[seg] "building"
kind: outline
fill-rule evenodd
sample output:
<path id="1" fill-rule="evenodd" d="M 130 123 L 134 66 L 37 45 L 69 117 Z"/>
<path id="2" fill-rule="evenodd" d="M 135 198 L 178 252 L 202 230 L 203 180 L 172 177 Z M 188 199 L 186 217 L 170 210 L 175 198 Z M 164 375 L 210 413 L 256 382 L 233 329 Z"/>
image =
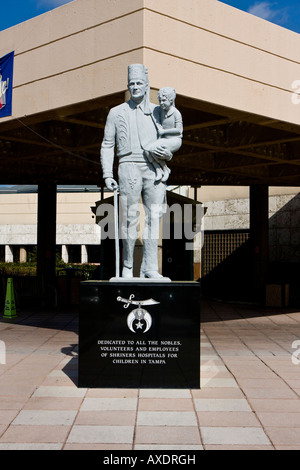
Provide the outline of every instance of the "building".
<path id="1" fill-rule="evenodd" d="M 250 242 L 251 231 L 249 187 L 212 187 L 198 188 L 198 195 L 201 199 L 205 208 L 204 228 L 205 232 L 205 243 L 202 250 L 202 258 L 201 273 L 206 293 L 220 298 L 234 300 L 251 300 L 252 281 L 251 262 L 252 250 Z M 268 230 L 265 250 L 268 256 L 268 264 L 266 276 L 266 301 L 269 306 L 293 305 L 300 305 L 299 289 L 300 275 L 299 271 L 300 255 L 300 195 L 297 187 L 270 187 L 268 193 Z"/>
<path id="2" fill-rule="evenodd" d="M 58 186 L 57 191 L 56 249 L 57 254 L 65 263 L 99 263 L 100 237 L 100 230 L 95 221 L 91 208 L 100 197 L 100 189 L 96 186 L 74 186 Z M 36 257 L 37 239 L 37 215 L 38 209 L 37 186 L 19 186 L 0 189 L 0 260 L 7 262 L 23 262 L 30 261 L 33 252 Z"/>
<path id="3" fill-rule="evenodd" d="M 143 63 L 148 66 L 152 101 L 156 100 L 157 90 L 166 85 L 173 85 L 177 93 L 176 105 L 182 112 L 184 123 L 183 146 L 172 161 L 170 184 L 191 186 L 202 202 L 208 201 L 208 220 L 211 210 L 217 210 L 216 201 L 229 201 L 231 196 L 220 195 L 213 199 L 203 198 L 202 192 L 230 187 L 234 195 L 246 188 L 244 205 L 249 205 L 249 228 L 249 249 L 249 256 L 240 268 L 239 277 L 251 287 L 252 299 L 262 301 L 269 281 L 270 263 L 269 254 L 275 251 L 269 241 L 269 210 L 276 199 L 269 199 L 269 188 L 281 188 L 277 196 L 296 194 L 300 179 L 300 125 L 298 80 L 300 39 L 298 34 L 214 0 L 174 0 L 133 0 L 129 2 L 104 0 L 76 0 L 66 5 L 0 33 L 1 55 L 15 51 L 12 114 L 0 120 L 0 184 L 38 185 L 38 276 L 43 286 L 52 284 L 56 251 L 56 190 L 58 185 L 103 185 L 99 157 L 99 147 L 108 110 L 126 99 L 127 66 L 131 63 Z M 217 285 L 221 285 L 228 277 L 224 272 Z M 294 266 L 298 266 L 297 258 L 289 256 Z M 293 240 L 300 232 L 293 228 Z M 297 242 L 289 240 L 297 252 Z"/>

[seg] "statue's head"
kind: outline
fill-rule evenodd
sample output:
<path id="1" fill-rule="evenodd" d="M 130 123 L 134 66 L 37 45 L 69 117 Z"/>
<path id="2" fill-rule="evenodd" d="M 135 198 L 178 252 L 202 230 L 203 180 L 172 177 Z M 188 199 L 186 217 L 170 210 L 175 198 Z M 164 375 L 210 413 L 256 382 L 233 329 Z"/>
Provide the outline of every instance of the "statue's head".
<path id="1" fill-rule="evenodd" d="M 163 87 L 165 88 L 161 88 L 158 93 L 158 99 L 160 103 L 161 107 L 166 108 L 171 106 L 175 104 L 176 92 L 174 88 L 170 87 Z"/>
<path id="2" fill-rule="evenodd" d="M 143 64 L 132 64 L 128 66 L 128 89 L 130 93 L 131 97 L 134 101 L 138 102 L 143 101 L 144 97 L 148 96 L 149 91 L 148 70 Z"/>

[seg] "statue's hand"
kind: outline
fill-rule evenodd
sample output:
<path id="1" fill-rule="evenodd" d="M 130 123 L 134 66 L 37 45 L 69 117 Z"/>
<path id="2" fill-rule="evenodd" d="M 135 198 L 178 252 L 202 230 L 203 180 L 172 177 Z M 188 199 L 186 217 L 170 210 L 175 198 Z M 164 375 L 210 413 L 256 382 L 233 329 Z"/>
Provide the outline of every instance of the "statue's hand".
<path id="1" fill-rule="evenodd" d="M 155 155 L 156 156 L 161 159 L 163 160 L 170 161 L 173 155 L 167 148 L 161 145 L 159 146 L 158 146 L 152 151 Z"/>
<path id="2" fill-rule="evenodd" d="M 118 184 L 114 179 L 109 177 L 110 178 L 105 178 L 105 184 L 108 190 L 113 191 L 119 188 Z"/>

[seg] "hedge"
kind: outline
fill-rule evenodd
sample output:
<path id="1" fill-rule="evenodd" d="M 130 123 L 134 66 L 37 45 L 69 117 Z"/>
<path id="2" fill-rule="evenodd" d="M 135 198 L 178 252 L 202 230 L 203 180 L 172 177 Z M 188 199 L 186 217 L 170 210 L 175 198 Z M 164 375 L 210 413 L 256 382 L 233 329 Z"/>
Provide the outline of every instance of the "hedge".
<path id="1" fill-rule="evenodd" d="M 0 276 L 5 278 L 9 277 L 20 276 L 36 276 L 36 263 L 14 263 L 0 262 Z M 59 263 L 56 267 L 56 276 L 66 276 L 69 272 L 73 276 L 82 278 L 83 279 L 87 279 L 91 278 L 94 272 L 98 265 L 86 264 L 71 264 Z"/>

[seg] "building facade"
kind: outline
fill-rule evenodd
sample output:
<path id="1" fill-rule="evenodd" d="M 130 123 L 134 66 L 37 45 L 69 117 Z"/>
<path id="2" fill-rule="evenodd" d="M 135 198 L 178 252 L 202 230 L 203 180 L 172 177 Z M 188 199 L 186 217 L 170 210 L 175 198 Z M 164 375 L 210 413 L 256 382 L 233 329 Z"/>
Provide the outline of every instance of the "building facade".
<path id="1" fill-rule="evenodd" d="M 12 215 L 12 202 L 3 205 L 1 255 L 4 260 L 28 258 L 30 250 L 24 248 L 37 244 L 35 225 L 36 220 L 39 236 L 38 265 L 40 286 L 51 286 L 55 281 L 55 260 L 57 245 L 64 260 L 91 261 L 98 237 L 89 208 L 86 219 L 81 212 L 81 199 L 71 205 L 75 210 L 70 214 L 59 210 L 65 203 L 56 192 L 57 185 L 87 185 L 104 186 L 99 158 L 99 149 L 109 109 L 127 99 L 127 66 L 133 63 L 144 63 L 149 71 L 151 101 L 155 102 L 159 88 L 169 85 L 177 89 L 176 105 L 183 115 L 184 135 L 181 149 L 170 163 L 171 173 L 169 181 L 171 185 L 192 187 L 200 201 L 207 203 L 206 233 L 215 245 L 221 237 L 237 247 L 246 241 L 248 230 L 251 238 L 251 255 L 239 270 L 246 276 L 252 270 L 253 297 L 261 299 L 268 281 L 269 259 L 294 264 L 298 259 L 298 192 L 300 173 L 300 136 L 299 89 L 295 88 L 298 79 L 300 38 L 298 34 L 229 6 L 216 0 L 129 0 L 76 0 L 46 14 L 0 32 L 0 52 L 3 56 L 14 50 L 14 67 L 12 115 L 1 118 L 0 153 L 0 184 L 38 185 L 37 203 L 28 201 L 24 206 L 38 205 L 38 220 L 31 210 L 24 221 L 24 207 Z M 221 285 L 228 277 L 224 272 L 217 285 Z M 272 188 L 288 188 L 271 193 Z M 226 188 L 231 188 L 226 195 L 220 193 Z M 51 230 L 57 223 L 56 233 Z"/>
<path id="2" fill-rule="evenodd" d="M 100 197 L 100 189 L 95 186 L 59 186 L 57 190 L 57 206 L 56 239 L 57 256 L 67 263 L 99 263 L 100 229 L 96 223 L 91 208 Z M 14 186 L 9 189 L 5 188 L 0 191 L 0 260 L 7 262 L 26 262 L 36 258 L 37 234 L 37 210 L 38 200 L 35 186 Z"/>

